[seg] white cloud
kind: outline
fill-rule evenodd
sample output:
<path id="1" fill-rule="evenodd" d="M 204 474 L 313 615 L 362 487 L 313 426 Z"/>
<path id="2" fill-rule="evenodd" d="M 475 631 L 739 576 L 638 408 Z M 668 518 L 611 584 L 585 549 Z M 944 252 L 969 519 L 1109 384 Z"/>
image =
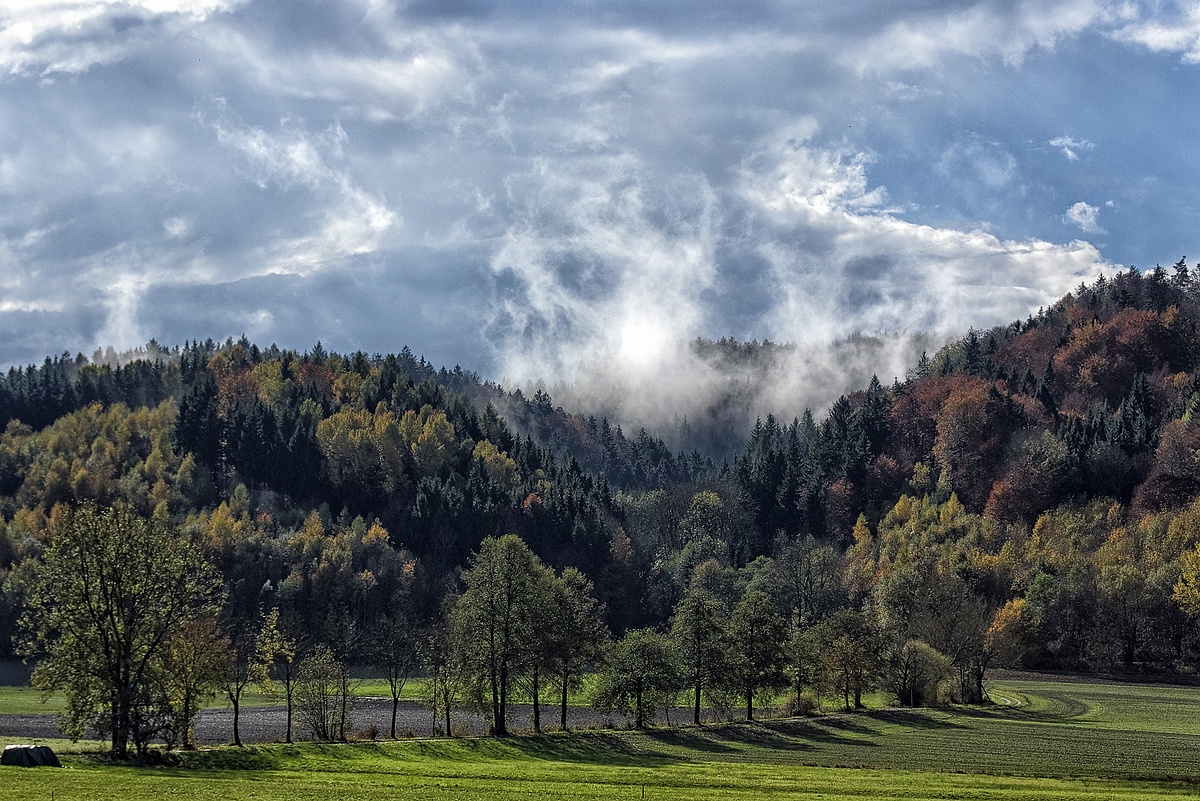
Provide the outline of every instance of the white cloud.
<path id="1" fill-rule="evenodd" d="M 1126 263 L 1153 262 L 1123 226 L 1143 226 L 1159 241 L 1185 241 L 1191 229 L 1161 223 L 1147 198 L 1184 198 L 1196 179 L 1181 126 L 1164 126 L 1150 149 L 1139 121 L 1162 115 L 1136 93 L 1112 93 L 1095 75 L 1110 68 L 1157 98 L 1187 77 L 1174 57 L 1146 57 L 1145 48 L 1194 56 L 1200 11 L 1098 0 L 813 3 L 715 5 L 698 15 L 670 2 L 598 4 L 462 3 L 92 0 L 0 2 L 0 292 L 13 332 L 4 353 L 59 338 L 63 318 L 73 320 L 74 336 L 182 336 L 309 329 L 306 310 L 339 300 L 421 296 L 401 323 L 328 315 L 382 352 L 405 342 L 428 353 L 452 340 L 447 358 L 495 375 L 561 377 L 600 351 L 654 369 L 679 337 L 831 338 L 858 330 L 960 329 L 1018 318 L 1077 284 L 1103 259 L 1087 242 L 1046 242 L 1066 231 L 1101 232 L 1099 212 L 1086 204 L 1067 214 L 1063 197 L 1113 197 L 1122 212 L 1103 217 L 1113 233 L 1105 252 Z M 162 313 L 162 332 L 145 322 L 176 286 L 211 299 L 212 310 L 190 310 L 191 329 Z M 52 307 L 63 315 L 51 322 L 33 316 Z M 234 330 L 198 331 L 207 320 Z M 480 328 L 498 349 L 489 359 Z M 1087 129 L 1065 133 L 1085 113 Z"/>
<path id="2" fill-rule="evenodd" d="M 286 124 L 276 133 L 238 124 L 223 116 L 210 124 L 219 143 L 240 153 L 250 167 L 249 177 L 261 190 L 304 191 L 310 198 L 310 207 L 301 225 L 288 232 L 279 231 L 253 255 L 251 275 L 278 272 L 308 273 L 349 257 L 372 253 L 381 247 L 387 235 L 401 224 L 401 217 L 384 200 L 359 186 L 347 171 L 334 168 L 329 162 L 338 160 L 347 135 L 337 122 L 317 134 Z"/>
<path id="3" fill-rule="evenodd" d="M 1103 229 L 1099 227 L 1098 220 L 1100 208 L 1081 201 L 1074 204 L 1065 212 L 1064 219 L 1078 226 L 1081 230 L 1091 233 L 1104 233 Z"/>
<path id="4" fill-rule="evenodd" d="M 866 166 L 871 159 L 865 154 L 810 147 L 810 140 L 817 132 L 817 122 L 811 118 L 805 118 L 768 138 L 743 168 L 749 180 L 743 182 L 742 193 L 753 203 L 777 219 L 816 223 L 829 216 L 844 214 L 847 209 L 876 208 L 885 201 L 883 188 L 867 189 Z"/>
<path id="5" fill-rule="evenodd" d="M 121 349 L 134 347 L 145 343 L 148 339 L 139 322 L 139 307 L 146 288 L 145 278 L 137 272 L 125 272 L 114 275 L 105 270 L 105 275 L 99 279 L 107 285 L 102 290 L 105 300 L 106 320 L 103 326 L 97 333 L 94 344 L 98 347 L 111 346 Z"/>
<path id="6" fill-rule="evenodd" d="M 768 143 L 757 160 L 761 167 L 743 172 L 742 191 L 747 201 L 768 213 L 776 228 L 762 233 L 759 252 L 771 266 L 781 299 L 769 315 L 772 338 L 787 340 L 842 337 L 857 331 L 954 330 L 1006 322 L 1026 310 L 1056 299 L 1081 280 L 1093 276 L 1103 260 L 1093 246 L 1082 242 L 1060 245 L 1037 240 L 1007 241 L 981 230 L 962 231 L 912 223 L 877 207 L 883 188 L 869 189 L 862 158 L 806 146 L 780 148 Z M 796 163 L 829 165 L 827 171 L 795 170 Z"/>
<path id="7" fill-rule="evenodd" d="M 677 176 L 659 181 L 645 174 L 645 166 L 631 156 L 599 157 L 582 163 L 541 159 L 530 173 L 510 177 L 508 192 L 518 211 L 514 223 L 500 240 L 490 265 L 507 290 L 489 328 L 499 341 L 501 370 L 509 379 L 569 379 L 580 362 L 599 353 L 617 354 L 645 367 L 660 366 L 659 355 L 698 333 L 704 316 L 703 295 L 717 277 L 713 252 L 719 221 L 714 194 L 700 176 Z"/>
<path id="8" fill-rule="evenodd" d="M 1094 143 L 1086 140 L 1077 140 L 1070 136 L 1065 135 L 1049 140 L 1047 143 L 1053 147 L 1060 148 L 1065 156 L 1070 161 L 1074 161 L 1079 159 L 1079 151 L 1084 150 L 1090 150 L 1095 147 Z"/>
<path id="9" fill-rule="evenodd" d="M 804 52 L 813 49 L 815 42 L 806 37 L 786 32 L 722 32 L 716 35 L 672 36 L 631 28 L 610 29 L 594 28 L 574 35 L 569 42 L 583 64 L 571 70 L 573 78 L 563 89 L 570 93 L 590 93 L 609 88 L 635 72 L 658 67 L 673 70 L 686 70 L 705 63 L 724 63 L 743 58 L 759 58 Z"/>
<path id="10" fill-rule="evenodd" d="M 44 76 L 56 73 L 81 73 L 96 65 L 120 60 L 141 40 L 141 25 L 161 18 L 189 23 L 201 22 L 212 14 L 229 11 L 241 4 L 244 0 L 24 0 L 24 2 L 0 2 L 0 70 L 13 75 L 36 71 Z"/>
<path id="11" fill-rule="evenodd" d="M 1174 15 L 1160 13 L 1158 7 L 1154 8 L 1155 13 L 1147 17 L 1140 18 L 1116 30 L 1113 36 L 1119 40 L 1139 44 L 1153 51 L 1180 53 L 1186 63 L 1200 63 L 1200 3 L 1184 2 L 1179 13 Z"/>
<path id="12" fill-rule="evenodd" d="M 860 70 L 884 72 L 895 69 L 922 69 L 936 66 L 948 56 L 990 57 L 998 56 L 1009 65 L 1019 64 L 1032 49 L 1052 50 L 1061 39 L 1077 35 L 1100 23 L 1110 22 L 1117 12 L 1109 4 L 1095 0 L 1026 0 L 1022 2 L 1001 4 L 980 2 L 964 7 L 958 4 L 893 22 L 881 33 L 849 51 L 845 58 Z"/>
<path id="13" fill-rule="evenodd" d="M 186 236 L 191 229 L 191 224 L 186 218 L 180 217 L 171 217 L 162 222 L 163 229 L 166 236 L 172 239 L 178 239 Z"/>
<path id="14" fill-rule="evenodd" d="M 1083 232 L 1101 234 L 1107 233 L 1098 223 L 1100 209 L 1082 201 L 1074 204 L 1065 212 L 1065 219 L 1077 225 Z"/>
<path id="15" fill-rule="evenodd" d="M 980 140 L 977 136 L 968 139 L 955 142 L 942 153 L 937 163 L 937 170 L 949 181 L 959 186 L 976 185 L 985 191 L 995 191 L 1010 186 L 1018 176 L 1018 161 L 997 142 Z"/>
<path id="16" fill-rule="evenodd" d="M 383 52 L 364 53 L 323 48 L 278 49 L 229 26 L 213 26 L 204 33 L 205 43 L 214 57 L 226 65 L 235 65 L 264 91 L 291 97 L 332 102 L 361 116 L 378 120 L 398 119 L 425 112 L 445 101 L 468 98 L 473 88 L 472 71 L 479 68 L 472 38 L 459 32 L 435 33 L 404 33 L 382 30 L 387 46 Z"/>

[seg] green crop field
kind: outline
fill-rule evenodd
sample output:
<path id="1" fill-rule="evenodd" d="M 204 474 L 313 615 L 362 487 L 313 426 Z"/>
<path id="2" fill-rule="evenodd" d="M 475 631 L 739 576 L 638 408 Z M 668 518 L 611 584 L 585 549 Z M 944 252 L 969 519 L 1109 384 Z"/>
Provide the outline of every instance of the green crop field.
<path id="1" fill-rule="evenodd" d="M 996 682 L 991 691 L 996 704 L 988 707 L 874 711 L 759 723 L 654 729 L 646 732 L 583 732 L 532 737 L 225 748 L 185 754 L 170 768 L 110 767 L 82 749 L 64 755 L 65 770 L 0 768 L 0 799 L 226 799 L 259 798 L 318 799 L 383 798 L 514 799 L 701 799 L 811 798 L 901 799 L 1145 799 L 1195 797 L 1200 789 L 1200 688 L 1016 679 Z"/>

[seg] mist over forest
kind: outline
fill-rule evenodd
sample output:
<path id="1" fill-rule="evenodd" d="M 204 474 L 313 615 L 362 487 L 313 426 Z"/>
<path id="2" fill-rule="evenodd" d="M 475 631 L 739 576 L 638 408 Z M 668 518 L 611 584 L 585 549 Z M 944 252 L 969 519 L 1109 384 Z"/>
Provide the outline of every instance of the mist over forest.
<path id="1" fill-rule="evenodd" d="M 580 365 L 570 383 L 532 383 L 521 387 L 527 395 L 543 389 L 560 405 L 576 413 L 605 419 L 628 430 L 644 428 L 660 436 L 673 451 L 698 452 L 719 462 L 733 459 L 744 445 L 756 422 L 769 414 L 783 421 L 801 417 L 806 409 L 822 414 L 838 396 L 866 387 L 874 375 L 888 382 L 903 376 L 926 354 L 936 353 L 952 337 L 927 333 L 881 334 L 857 334 L 833 342 L 775 343 L 769 340 L 741 342 L 728 337 L 713 341 L 700 338 L 655 351 L 653 362 L 623 361 L 619 354 L 598 356 Z"/>

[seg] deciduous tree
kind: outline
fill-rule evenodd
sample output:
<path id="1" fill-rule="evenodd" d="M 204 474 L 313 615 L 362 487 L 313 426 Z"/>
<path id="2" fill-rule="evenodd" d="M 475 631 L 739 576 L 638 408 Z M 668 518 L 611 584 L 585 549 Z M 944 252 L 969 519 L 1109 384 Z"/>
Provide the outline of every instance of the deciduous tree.
<path id="1" fill-rule="evenodd" d="M 607 711 L 621 710 L 630 716 L 636 728 L 644 728 L 654 717 L 657 711 L 670 702 L 680 688 L 681 678 L 675 645 L 668 636 L 650 629 L 638 629 L 629 632 L 611 648 L 599 677 L 594 703 L 597 708 Z"/>
<path id="2" fill-rule="evenodd" d="M 733 611 L 728 626 L 729 651 L 725 679 L 731 688 L 737 689 L 745 700 L 747 720 L 753 720 L 754 698 L 761 689 L 777 689 L 787 684 L 784 670 L 786 663 L 785 646 L 787 642 L 787 625 L 764 592 L 747 591 Z"/>
<path id="3" fill-rule="evenodd" d="M 55 519 L 51 542 L 37 571 L 24 618 L 23 655 L 39 658 L 32 682 L 42 690 L 63 690 L 68 705 L 62 719 L 66 733 L 79 738 L 92 726 L 109 736 L 113 755 L 124 758 L 134 734 L 134 716 L 140 700 L 146 698 L 150 675 L 162 661 L 172 637 L 189 621 L 213 611 L 219 583 L 195 546 L 159 518 L 147 519 L 125 509 L 101 509 L 85 506 Z"/>
<path id="4" fill-rule="evenodd" d="M 672 626 L 672 638 L 677 649 L 681 670 L 693 691 L 693 723 L 700 724 L 702 693 L 723 676 L 728 662 L 728 644 L 724 624 L 729 610 L 710 593 L 700 588 L 693 588 L 684 597 L 676 608 Z"/>
<path id="5" fill-rule="evenodd" d="M 490 700 L 487 710 L 493 734 L 507 736 L 507 715 L 512 682 L 545 632 L 537 628 L 537 613 L 547 601 L 548 570 L 522 540 L 513 534 L 498 538 L 488 538 L 483 541 L 469 568 L 462 576 L 467 589 L 458 600 L 452 618 L 455 645 L 467 656 L 469 668 L 486 684 Z"/>
<path id="6" fill-rule="evenodd" d="M 234 744 L 241 747 L 240 730 L 240 705 L 242 694 L 252 681 L 269 688 L 269 671 L 282 644 L 282 640 L 278 628 L 278 609 L 272 609 L 253 621 L 243 621 L 231 624 L 221 672 L 222 687 L 233 708 L 233 728 Z"/>
<path id="7" fill-rule="evenodd" d="M 581 686 L 584 672 L 599 659 L 611 635 L 603 620 L 603 606 L 596 600 L 592 583 L 577 568 L 567 567 L 554 583 L 552 590 L 549 670 L 560 697 L 560 727 L 565 730 L 567 726 L 568 698 L 570 691 Z"/>

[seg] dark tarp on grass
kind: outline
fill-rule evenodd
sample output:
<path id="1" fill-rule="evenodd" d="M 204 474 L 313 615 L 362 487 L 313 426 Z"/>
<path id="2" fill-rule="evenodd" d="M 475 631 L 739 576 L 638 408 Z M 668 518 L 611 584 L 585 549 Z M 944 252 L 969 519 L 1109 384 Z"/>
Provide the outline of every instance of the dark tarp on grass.
<path id="1" fill-rule="evenodd" d="M 19 745 L 9 745 L 4 748 L 3 753 L 0 757 L 0 764 L 7 765 L 29 767 L 45 766 L 62 767 L 61 763 L 51 748 L 47 746 Z"/>

